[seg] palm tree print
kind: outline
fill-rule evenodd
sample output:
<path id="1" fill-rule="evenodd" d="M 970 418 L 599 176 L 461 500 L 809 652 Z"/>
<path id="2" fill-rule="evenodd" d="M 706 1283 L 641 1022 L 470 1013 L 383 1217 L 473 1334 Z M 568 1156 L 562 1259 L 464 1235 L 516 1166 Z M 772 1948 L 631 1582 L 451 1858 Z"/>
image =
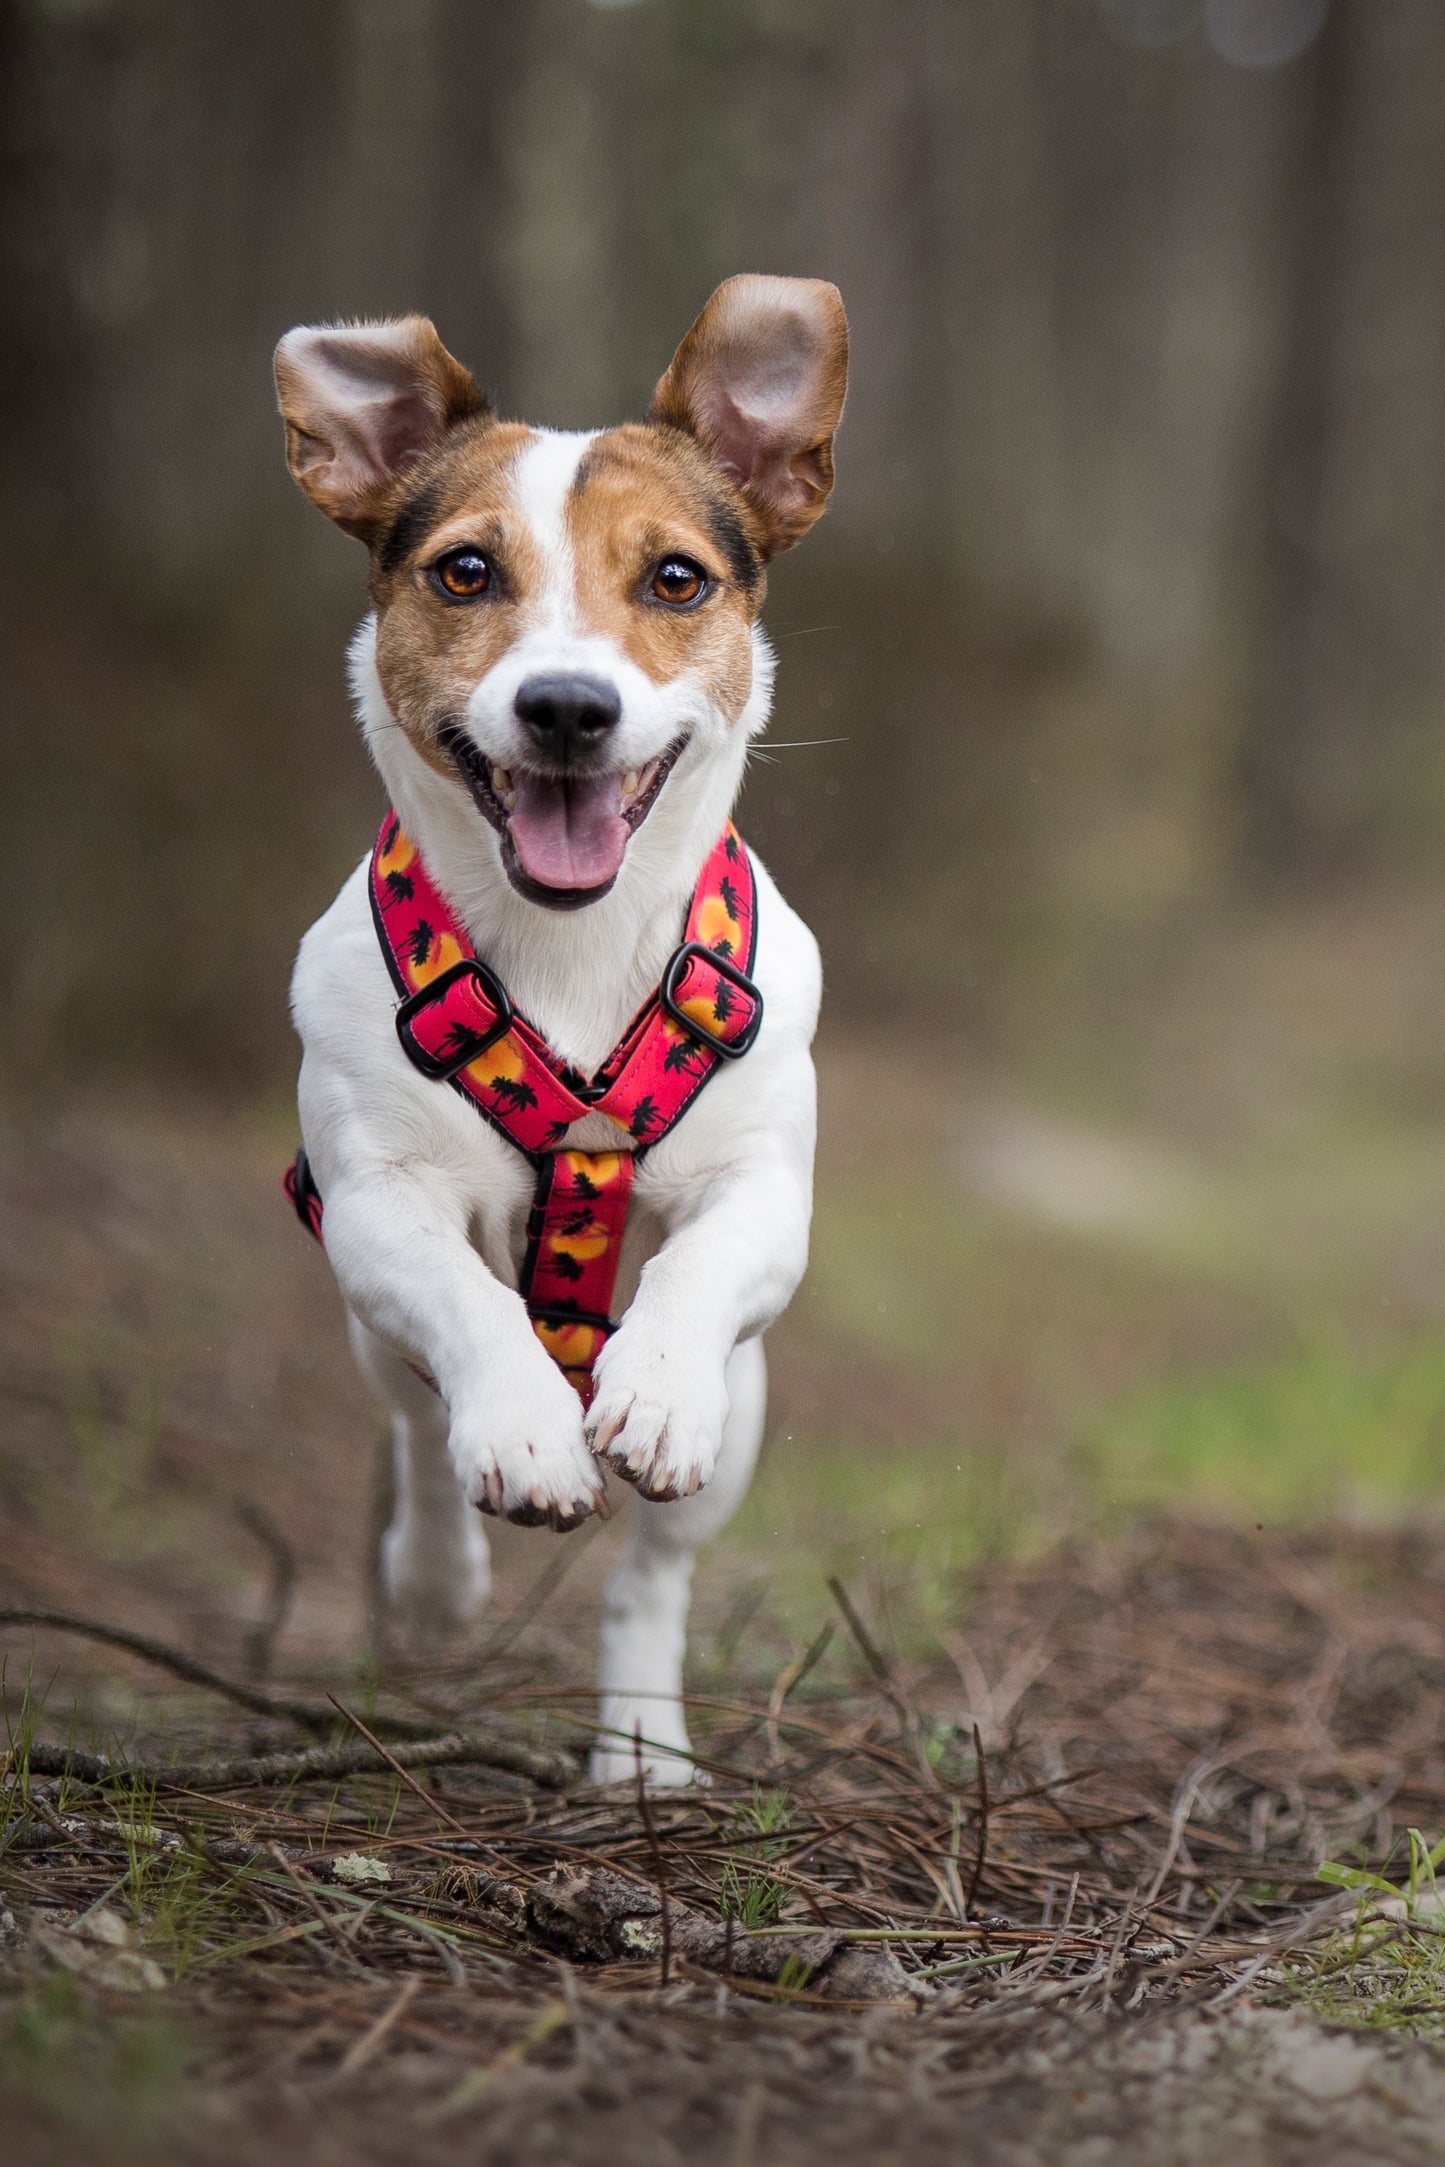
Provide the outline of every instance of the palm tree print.
<path id="1" fill-rule="evenodd" d="M 660 1118 L 659 1110 L 650 1094 L 644 1094 L 635 1107 L 629 1125 L 629 1132 L 634 1139 L 639 1141 L 645 1137 L 648 1131 Z"/>
<path id="2" fill-rule="evenodd" d="M 564 1217 L 561 1222 L 559 1232 L 563 1238 L 582 1236 L 592 1231 L 597 1224 L 590 1206 L 584 1204 Z"/>
<path id="3" fill-rule="evenodd" d="M 579 1168 L 573 1172 L 573 1184 L 578 1198 L 593 1199 L 599 1198 L 601 1192 L 598 1186 L 585 1171 Z"/>
<path id="4" fill-rule="evenodd" d="M 718 893 L 730 918 L 736 923 L 741 921 L 742 914 L 738 892 L 729 876 L 725 875 L 720 879 Z"/>
<path id="5" fill-rule="evenodd" d="M 412 900 L 414 896 L 414 884 L 412 878 L 405 872 L 393 871 L 386 874 L 384 879 L 385 895 L 382 908 L 390 908 L 399 903 Z"/>
<path id="6" fill-rule="evenodd" d="M 434 938 L 434 929 L 424 920 L 419 920 L 407 937 L 404 951 L 407 960 L 413 969 L 420 969 L 428 959 Z"/>
<path id="7" fill-rule="evenodd" d="M 469 1057 L 480 1043 L 479 1035 L 463 1025 L 454 1023 L 448 1027 L 438 1050 L 444 1059 Z"/>
<path id="8" fill-rule="evenodd" d="M 665 1073 L 695 1075 L 701 1072 L 701 1054 L 691 1041 L 684 1038 L 670 1046 L 664 1058 L 663 1067 Z"/>
<path id="9" fill-rule="evenodd" d="M 584 1276 L 584 1267 L 570 1252 L 560 1249 L 554 1249 L 551 1259 L 551 1266 L 558 1276 L 572 1283 L 580 1281 Z"/>
<path id="10" fill-rule="evenodd" d="M 492 1079 L 490 1088 L 499 1107 L 512 1111 L 537 1108 L 537 1096 L 532 1087 L 524 1082 L 499 1077 Z"/>
<path id="11" fill-rule="evenodd" d="M 567 1133 L 572 1124 L 569 1119 L 555 1120 L 549 1124 L 546 1140 L 546 1148 L 555 1147 Z"/>
<path id="12" fill-rule="evenodd" d="M 733 1017 L 737 1007 L 737 993 L 726 979 L 719 978 L 713 1000 L 713 1013 L 716 1021 L 720 1024 L 725 1024 Z"/>

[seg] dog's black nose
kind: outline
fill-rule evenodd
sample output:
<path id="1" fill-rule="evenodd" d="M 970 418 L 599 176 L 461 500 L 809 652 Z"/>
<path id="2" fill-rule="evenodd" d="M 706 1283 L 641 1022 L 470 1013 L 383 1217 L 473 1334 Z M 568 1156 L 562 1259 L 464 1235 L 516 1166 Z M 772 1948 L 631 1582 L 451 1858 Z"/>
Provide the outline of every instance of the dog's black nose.
<path id="1" fill-rule="evenodd" d="M 539 749 L 566 764 L 577 752 L 584 752 L 599 741 L 620 720 L 622 704 L 618 689 L 602 679 L 578 673 L 558 672 L 535 675 L 523 681 L 514 699 L 515 713 L 533 734 Z"/>

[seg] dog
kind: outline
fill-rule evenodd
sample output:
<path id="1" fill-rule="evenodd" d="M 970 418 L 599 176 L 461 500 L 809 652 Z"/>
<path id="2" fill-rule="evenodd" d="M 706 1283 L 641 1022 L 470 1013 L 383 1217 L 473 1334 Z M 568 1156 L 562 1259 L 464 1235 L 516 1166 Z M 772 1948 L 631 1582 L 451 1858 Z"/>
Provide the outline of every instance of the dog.
<path id="1" fill-rule="evenodd" d="M 291 474 L 313 503 L 370 550 L 370 605 L 349 654 L 356 717 L 393 807 L 378 846 L 302 941 L 292 984 L 303 1152 L 289 1184 L 333 1265 L 359 1364 L 392 1416 L 395 1509 L 380 1559 L 385 1596 L 402 1627 L 425 1638 L 466 1627 L 489 1592 L 483 1513 L 564 1530 L 607 1508 L 608 1470 L 638 1492 L 604 1603 L 595 1780 L 673 1783 L 695 1776 L 680 1695 L 694 1553 L 729 1520 L 752 1474 L 766 1414 L 763 1333 L 789 1302 L 807 1264 L 816 1113 L 811 1052 L 822 978 L 817 942 L 728 824 L 751 744 L 768 720 L 775 663 L 759 621 L 769 560 L 798 541 L 826 508 L 847 374 L 847 323 L 838 290 L 823 281 L 742 275 L 720 285 L 679 347 L 642 422 L 571 434 L 502 419 L 426 318 L 292 329 L 278 344 L 274 370 Z M 622 1123 L 596 1079 L 633 1029 L 656 1078 Z M 612 1282 L 604 1316 L 553 1277 L 554 1308 L 535 1298 L 541 1253 L 575 1282 L 602 1262 Z M 538 1121 L 551 1110 L 543 1148 L 506 1120 Z M 725 1044 L 722 1018 L 743 1015 L 747 1045 Z M 668 1120 L 680 1082 L 693 1096 Z"/>

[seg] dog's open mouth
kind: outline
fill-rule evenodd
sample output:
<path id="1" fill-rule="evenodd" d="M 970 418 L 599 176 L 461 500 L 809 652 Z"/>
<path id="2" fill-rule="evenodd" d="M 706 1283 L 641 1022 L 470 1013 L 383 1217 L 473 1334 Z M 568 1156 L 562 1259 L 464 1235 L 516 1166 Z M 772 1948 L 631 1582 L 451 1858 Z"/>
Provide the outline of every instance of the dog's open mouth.
<path id="1" fill-rule="evenodd" d="M 630 838 L 650 811 L 687 740 L 682 737 L 643 767 L 625 772 L 572 772 L 552 774 L 492 764 L 460 728 L 453 726 L 441 732 L 441 740 L 480 809 L 500 834 L 504 865 L 514 888 L 548 908 L 567 909 L 584 906 L 606 894 L 617 878 Z"/>

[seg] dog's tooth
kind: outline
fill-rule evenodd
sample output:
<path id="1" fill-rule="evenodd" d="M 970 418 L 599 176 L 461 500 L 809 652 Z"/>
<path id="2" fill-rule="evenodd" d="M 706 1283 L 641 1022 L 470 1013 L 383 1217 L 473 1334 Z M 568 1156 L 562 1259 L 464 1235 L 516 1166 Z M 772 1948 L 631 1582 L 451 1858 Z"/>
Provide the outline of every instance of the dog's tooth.
<path id="1" fill-rule="evenodd" d="M 628 770 L 622 778 L 622 793 L 624 797 L 630 797 L 637 791 L 640 778 L 637 770 Z"/>
<path id="2" fill-rule="evenodd" d="M 492 787 L 500 793 L 510 792 L 512 788 L 512 778 L 509 770 L 501 766 L 494 766 L 492 772 Z"/>

